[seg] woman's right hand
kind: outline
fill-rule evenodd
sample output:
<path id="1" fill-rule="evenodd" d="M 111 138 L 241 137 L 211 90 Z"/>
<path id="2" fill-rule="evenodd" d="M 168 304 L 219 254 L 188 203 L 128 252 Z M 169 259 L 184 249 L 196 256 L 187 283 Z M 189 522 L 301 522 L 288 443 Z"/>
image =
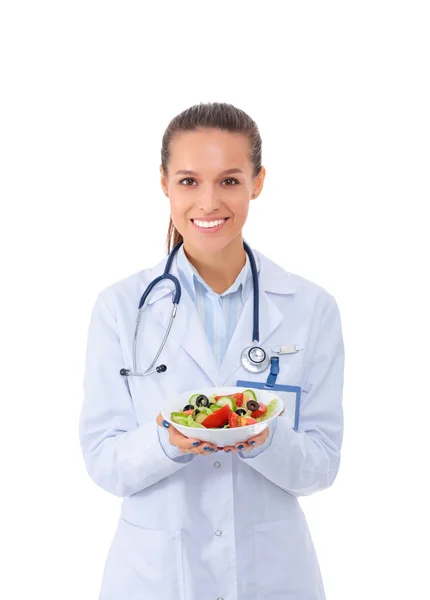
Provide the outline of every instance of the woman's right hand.
<path id="1" fill-rule="evenodd" d="M 194 438 L 189 438 L 185 436 L 173 426 L 170 423 L 168 428 L 169 436 L 169 440 L 171 444 L 177 446 L 184 455 L 188 453 L 208 455 L 218 451 L 217 446 L 206 442 L 202 442 Z M 161 427 L 165 427 L 163 424 L 164 418 L 160 412 L 156 420 L 157 424 Z M 194 445 L 197 441 L 199 445 Z"/>

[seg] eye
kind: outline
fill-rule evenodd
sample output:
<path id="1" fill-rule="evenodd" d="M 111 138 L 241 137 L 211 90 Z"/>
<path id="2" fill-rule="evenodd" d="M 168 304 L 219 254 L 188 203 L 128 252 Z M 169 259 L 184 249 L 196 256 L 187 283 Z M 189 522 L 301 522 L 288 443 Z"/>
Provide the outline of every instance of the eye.
<path id="1" fill-rule="evenodd" d="M 235 185 L 240 183 L 239 182 L 237 179 L 233 178 L 228 178 L 223 181 L 229 181 L 227 180 L 234 181 L 235 183 Z"/>
<path id="2" fill-rule="evenodd" d="M 188 178 L 190 177 L 186 178 L 185 178 L 179 181 L 180 185 L 181 184 L 185 181 L 196 181 L 192 178 Z"/>

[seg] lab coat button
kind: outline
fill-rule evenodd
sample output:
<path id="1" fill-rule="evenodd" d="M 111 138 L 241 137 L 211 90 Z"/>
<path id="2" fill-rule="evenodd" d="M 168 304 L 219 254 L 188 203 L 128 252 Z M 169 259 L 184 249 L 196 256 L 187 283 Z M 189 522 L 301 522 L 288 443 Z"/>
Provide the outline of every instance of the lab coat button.
<path id="1" fill-rule="evenodd" d="M 214 467 L 217 468 L 219 468 L 221 465 L 221 463 L 217 461 L 217 462 L 214 463 Z"/>
<path id="2" fill-rule="evenodd" d="M 222 531 L 218 530 L 215 532 L 215 535 L 220 536 L 222 535 Z"/>

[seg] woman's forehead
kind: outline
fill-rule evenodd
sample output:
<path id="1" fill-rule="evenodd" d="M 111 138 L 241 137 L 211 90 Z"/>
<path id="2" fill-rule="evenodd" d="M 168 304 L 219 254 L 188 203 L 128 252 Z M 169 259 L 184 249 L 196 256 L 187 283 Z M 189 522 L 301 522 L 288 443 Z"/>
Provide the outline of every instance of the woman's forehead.
<path id="1" fill-rule="evenodd" d="M 193 171 L 197 174 L 202 174 L 201 171 L 212 173 L 230 169 L 239 169 L 246 173 L 249 167 L 249 140 L 242 134 L 214 130 L 200 131 L 184 132 L 172 139 L 170 151 L 170 162 L 174 172 L 178 170 L 186 170 Z"/>

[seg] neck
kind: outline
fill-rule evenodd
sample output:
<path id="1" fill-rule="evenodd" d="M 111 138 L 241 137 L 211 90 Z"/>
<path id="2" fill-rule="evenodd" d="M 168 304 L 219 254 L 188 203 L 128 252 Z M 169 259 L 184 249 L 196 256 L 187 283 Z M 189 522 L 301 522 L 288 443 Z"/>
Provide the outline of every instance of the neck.
<path id="1" fill-rule="evenodd" d="M 212 288 L 214 292 L 220 294 L 227 290 L 235 281 L 246 262 L 246 252 L 243 245 L 243 240 L 240 234 L 227 246 L 218 252 L 207 254 L 200 253 L 195 249 L 184 242 L 184 251 L 189 261 L 196 269 L 204 281 Z"/>

